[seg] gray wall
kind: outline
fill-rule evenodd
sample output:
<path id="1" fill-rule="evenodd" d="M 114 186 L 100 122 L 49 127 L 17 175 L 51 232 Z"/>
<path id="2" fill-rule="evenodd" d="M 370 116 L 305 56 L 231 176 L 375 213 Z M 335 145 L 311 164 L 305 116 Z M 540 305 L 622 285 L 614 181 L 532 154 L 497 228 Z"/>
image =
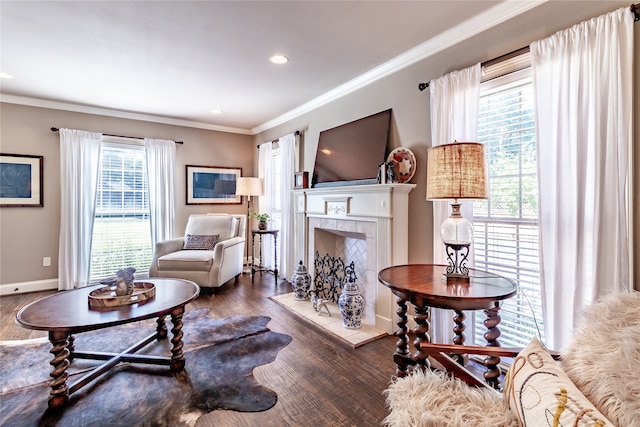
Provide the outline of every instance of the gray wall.
<path id="1" fill-rule="evenodd" d="M 312 172 L 319 132 L 389 108 L 393 108 L 392 147 L 404 146 L 414 151 L 418 164 L 417 171 L 411 182 L 418 185 L 410 194 L 409 239 L 409 263 L 427 263 L 432 261 L 432 219 L 431 204 L 425 200 L 426 182 L 426 149 L 431 146 L 429 96 L 428 90 L 421 92 L 417 89 L 418 83 L 432 80 L 454 70 L 492 59 L 525 46 L 578 23 L 622 7 L 628 7 L 630 3 L 617 1 L 604 2 L 588 1 L 573 2 L 567 1 L 545 3 L 524 14 L 451 47 L 359 90 L 283 124 L 263 132 L 255 137 L 257 143 L 270 140 L 297 129 L 304 130 L 304 150 L 302 170 Z M 640 242 L 640 176 L 637 170 L 634 174 L 635 193 L 632 198 L 635 209 L 635 223 L 634 242 Z M 640 82 L 640 23 L 636 23 L 634 31 L 635 37 L 635 52 L 634 77 L 636 82 Z M 640 148 L 640 94 L 634 96 L 635 146 Z M 636 277 L 640 276 L 640 246 L 636 245 L 634 263 L 637 269 Z M 636 149 L 634 156 L 636 165 L 640 164 L 640 149 Z M 640 281 L 636 280 L 636 288 L 640 289 Z"/>
<path id="2" fill-rule="evenodd" d="M 45 206 L 41 208 L 0 208 L 0 284 L 15 283 L 56 278 L 59 224 L 59 156 L 58 135 L 49 131 L 50 126 L 64 127 L 118 134 L 183 140 L 186 144 L 177 148 L 177 230 L 183 229 L 189 213 L 220 212 L 244 213 L 247 205 L 185 206 L 185 164 L 243 167 L 244 176 L 255 176 L 256 143 L 272 140 L 295 130 L 304 130 L 303 170 L 312 171 L 319 132 L 324 130 L 389 108 L 393 108 L 392 145 L 409 147 L 416 156 L 418 167 L 412 182 L 418 185 L 410 194 L 409 239 L 409 263 L 431 262 L 432 258 L 432 224 L 431 203 L 425 201 L 426 151 L 431 146 L 428 91 L 420 92 L 417 88 L 418 83 L 434 79 L 448 72 L 491 59 L 529 44 L 577 23 L 630 4 L 626 1 L 555 1 L 545 3 L 521 16 L 486 31 L 331 103 L 252 137 L 220 132 L 3 103 L 0 107 L 0 152 L 21 154 L 44 155 L 45 182 L 44 187 Z M 636 211 L 634 241 L 640 242 L 640 190 L 640 173 L 634 172 L 635 193 L 632 202 Z M 640 22 L 635 25 L 635 82 L 640 81 Z M 640 148 L 640 95 L 634 97 L 635 146 Z M 44 255 L 52 258 L 52 267 L 41 267 Z M 640 248 L 636 245 L 634 265 L 640 266 Z M 640 149 L 635 149 L 635 164 L 640 164 Z"/>
<path id="3" fill-rule="evenodd" d="M 0 284 L 17 283 L 57 278 L 60 207 L 59 135 L 49 130 L 51 126 L 130 136 L 162 138 L 184 141 L 184 145 L 177 145 L 176 184 L 176 234 L 181 235 L 190 214 L 212 212 L 246 213 L 246 204 L 220 205 L 185 205 L 185 165 L 241 167 L 243 176 L 254 176 L 255 145 L 251 136 L 177 126 L 12 104 L 0 103 L 0 153 L 44 155 L 44 208 L 0 208 Z M 42 257 L 52 257 L 52 267 L 42 267 Z"/>

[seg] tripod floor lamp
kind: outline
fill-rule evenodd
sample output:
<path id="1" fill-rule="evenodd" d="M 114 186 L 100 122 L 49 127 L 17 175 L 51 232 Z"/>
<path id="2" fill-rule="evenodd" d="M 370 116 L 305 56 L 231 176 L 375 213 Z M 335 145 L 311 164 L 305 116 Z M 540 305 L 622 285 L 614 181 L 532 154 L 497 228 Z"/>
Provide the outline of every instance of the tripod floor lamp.
<path id="1" fill-rule="evenodd" d="M 247 212 L 246 231 L 245 238 L 246 256 L 244 265 L 249 266 L 249 249 L 250 229 L 251 199 L 252 196 L 259 196 L 263 195 L 262 180 L 256 177 L 238 177 L 236 184 L 236 195 L 245 196 L 247 197 Z"/>

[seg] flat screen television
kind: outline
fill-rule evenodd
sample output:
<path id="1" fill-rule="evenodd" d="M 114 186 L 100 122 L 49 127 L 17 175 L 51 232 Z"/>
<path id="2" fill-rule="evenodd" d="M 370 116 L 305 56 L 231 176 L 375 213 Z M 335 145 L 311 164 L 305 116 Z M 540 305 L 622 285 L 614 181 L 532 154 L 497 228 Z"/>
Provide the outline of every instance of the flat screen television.
<path id="1" fill-rule="evenodd" d="M 392 109 L 390 109 L 320 132 L 311 184 L 312 187 L 325 187 L 351 185 L 373 184 L 377 183 L 379 164 L 386 160 L 387 148 Z"/>

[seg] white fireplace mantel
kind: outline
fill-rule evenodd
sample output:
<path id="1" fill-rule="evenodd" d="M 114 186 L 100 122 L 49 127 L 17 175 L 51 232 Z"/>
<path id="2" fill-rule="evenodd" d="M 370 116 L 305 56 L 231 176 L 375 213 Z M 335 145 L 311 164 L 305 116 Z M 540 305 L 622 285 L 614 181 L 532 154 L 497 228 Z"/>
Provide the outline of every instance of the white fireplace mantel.
<path id="1" fill-rule="evenodd" d="M 395 326 L 395 299 L 387 288 L 378 283 L 377 275 L 380 270 L 389 266 L 406 264 L 408 260 L 408 194 L 416 186 L 413 184 L 375 184 L 351 186 L 293 190 L 295 214 L 294 250 L 296 261 L 302 260 L 313 278 L 313 262 L 315 250 L 315 233 L 317 229 L 337 233 L 354 233 L 366 237 L 367 258 L 366 275 L 367 289 L 365 297 L 367 304 L 374 312 L 370 317 L 374 319 L 376 329 L 392 334 Z"/>

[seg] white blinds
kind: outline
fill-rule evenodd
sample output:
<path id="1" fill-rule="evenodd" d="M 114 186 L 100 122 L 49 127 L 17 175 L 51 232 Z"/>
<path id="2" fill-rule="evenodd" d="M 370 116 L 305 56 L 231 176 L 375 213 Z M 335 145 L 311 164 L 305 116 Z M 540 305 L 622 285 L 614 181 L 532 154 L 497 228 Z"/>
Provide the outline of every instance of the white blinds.
<path id="1" fill-rule="evenodd" d="M 146 277 L 152 256 L 146 164 L 144 147 L 139 145 L 126 145 L 103 143 L 101 156 L 91 254 L 90 279 L 93 283 L 105 277 L 113 276 L 120 269 L 127 267 L 136 267 L 136 277 Z"/>
<path id="2" fill-rule="evenodd" d="M 281 151 L 278 143 L 273 143 L 271 154 L 272 190 L 269 195 L 271 199 L 271 205 L 270 224 L 269 228 L 277 230 L 282 230 L 282 211 L 281 176 Z M 280 250 L 282 235 L 280 234 L 278 238 L 276 251 L 274 251 L 273 244 L 273 239 L 267 238 L 263 240 L 263 255 L 265 258 L 265 263 L 269 268 L 273 268 L 275 263 L 274 252 L 281 254 Z M 281 266 L 281 260 L 278 260 L 278 261 Z"/>
<path id="3" fill-rule="evenodd" d="M 500 342 L 505 346 L 525 346 L 533 335 L 543 334 L 538 257 L 538 229 L 537 206 L 538 192 L 536 174 L 536 150 L 532 86 L 529 68 L 497 78 L 482 84 L 477 133 L 478 142 L 484 143 L 486 150 L 490 198 L 474 202 L 474 243 L 476 268 L 491 271 L 515 280 L 520 289 L 516 296 L 504 302 L 500 313 L 502 318 Z M 483 313 L 476 314 L 475 342 L 479 344 L 485 343 L 483 335 L 486 330 L 482 323 L 485 317 Z"/>

